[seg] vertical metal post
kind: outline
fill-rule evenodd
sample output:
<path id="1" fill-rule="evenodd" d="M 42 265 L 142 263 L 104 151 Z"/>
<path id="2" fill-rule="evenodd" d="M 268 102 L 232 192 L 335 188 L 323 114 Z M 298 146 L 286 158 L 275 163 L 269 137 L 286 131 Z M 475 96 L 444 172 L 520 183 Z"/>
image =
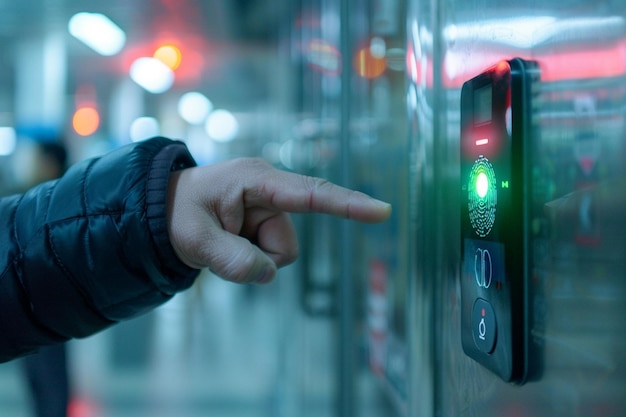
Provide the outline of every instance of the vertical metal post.
<path id="1" fill-rule="evenodd" d="M 445 50 L 442 39 L 444 6 L 441 1 L 431 0 L 431 26 L 433 37 L 433 48 L 432 52 L 433 62 L 433 156 L 432 161 L 434 165 L 433 172 L 433 213 L 431 234 L 434 244 L 431 250 L 432 257 L 431 274 L 427 277 L 428 297 L 430 297 L 429 310 L 429 331 L 432 336 L 428 353 L 431 363 L 436 364 L 441 363 L 441 335 L 438 330 L 443 329 L 444 324 L 440 320 L 442 308 L 440 301 L 444 299 L 442 292 L 442 283 L 446 278 L 445 274 L 447 270 L 445 262 L 445 242 L 448 220 L 443 213 L 446 212 L 447 202 L 450 196 L 446 192 L 446 184 L 448 184 L 448 170 L 446 156 L 449 144 L 447 131 L 446 102 L 446 94 L 442 78 L 442 74 Z M 437 366 L 429 367 L 431 384 L 428 415 L 436 415 L 441 406 L 440 399 L 440 376 L 441 368 Z"/>
<path id="2" fill-rule="evenodd" d="M 442 87 L 441 67 L 442 59 L 441 22 L 441 2 L 437 0 L 413 0 L 410 19 L 419 19 L 419 24 L 432 33 L 432 41 L 418 38 L 418 42 L 432 42 L 432 49 L 425 48 L 423 53 L 430 54 L 429 58 L 433 63 L 432 86 L 422 91 L 432 111 L 432 116 L 421 112 L 419 122 L 426 126 L 431 126 L 429 130 L 423 129 L 419 138 L 412 138 L 414 148 L 412 177 L 420 187 L 419 194 L 412 194 L 412 210 L 416 213 L 413 242 L 415 257 L 410 285 L 409 309 L 410 313 L 408 333 L 409 337 L 410 367 L 408 404 L 410 417 L 437 416 L 438 394 L 438 357 L 437 348 L 440 335 L 436 333 L 444 323 L 440 323 L 437 315 L 440 286 L 438 282 L 442 273 L 442 235 L 445 219 L 439 212 L 445 205 L 445 196 L 442 191 L 442 178 L 446 170 L 442 163 L 446 128 L 445 119 L 441 114 L 445 109 L 445 97 Z M 418 167 L 417 163 L 418 159 L 422 161 Z M 418 192 L 413 188 L 412 193 Z"/>
<path id="3" fill-rule="evenodd" d="M 343 221 L 341 231 L 341 275 L 338 288 L 338 324 L 339 328 L 338 355 L 338 417 L 356 417 L 355 403 L 356 347 L 354 331 L 355 325 L 354 280 L 352 267 L 353 253 L 352 237 L 354 232 L 354 225 L 348 221 Z M 342 185 L 348 187 L 352 186 L 350 132 L 351 106 L 351 63 L 352 51 L 350 31 L 351 0 L 340 0 L 340 48 L 342 55 L 340 118 L 340 180 Z"/>
<path id="4" fill-rule="evenodd" d="M 446 183 L 447 169 L 445 165 L 445 154 L 447 146 L 447 124 L 445 118 L 446 104 L 444 100 L 445 94 L 440 71 L 443 67 L 443 45 L 441 41 L 442 28 L 441 23 L 441 7 L 440 2 L 434 1 L 433 12 L 434 16 L 433 29 L 433 45 L 434 79 L 433 83 L 434 95 L 433 103 L 434 113 L 433 127 L 434 147 L 433 157 L 435 166 L 434 184 L 436 192 L 434 201 L 436 214 L 434 235 L 435 239 L 435 256 L 433 276 L 429 277 L 431 291 L 430 295 L 431 299 L 430 312 L 432 320 L 431 329 L 432 335 L 430 355 L 433 363 L 440 363 L 441 353 L 438 349 L 441 343 L 441 334 L 436 331 L 443 328 L 439 319 L 442 310 L 440 302 L 443 298 L 442 293 L 442 280 L 447 279 L 444 275 L 446 270 L 444 262 L 444 234 L 447 230 L 446 221 L 441 210 L 446 209 L 446 197 L 443 192 Z M 431 405 L 434 416 L 440 408 L 440 367 L 434 367 L 431 371 L 432 390 L 431 395 Z"/>

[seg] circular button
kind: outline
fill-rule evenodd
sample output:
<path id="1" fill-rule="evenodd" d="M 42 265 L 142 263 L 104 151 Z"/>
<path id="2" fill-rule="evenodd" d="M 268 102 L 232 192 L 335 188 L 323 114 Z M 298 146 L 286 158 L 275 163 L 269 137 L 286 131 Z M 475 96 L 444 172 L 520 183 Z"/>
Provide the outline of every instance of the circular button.
<path id="1" fill-rule="evenodd" d="M 497 333 L 497 329 L 495 313 L 490 303 L 483 299 L 479 298 L 475 301 L 472 313 L 472 332 L 474 341 L 478 349 L 482 352 L 488 354 L 493 352 L 495 345 Z"/>

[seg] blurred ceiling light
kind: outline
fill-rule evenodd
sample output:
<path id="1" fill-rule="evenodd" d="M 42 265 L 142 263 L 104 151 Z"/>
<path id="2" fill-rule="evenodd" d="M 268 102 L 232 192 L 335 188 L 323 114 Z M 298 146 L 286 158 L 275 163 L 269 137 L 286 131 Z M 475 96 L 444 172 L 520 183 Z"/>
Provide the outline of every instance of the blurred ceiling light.
<path id="1" fill-rule="evenodd" d="M 182 95 L 178 103 L 178 112 L 183 119 L 190 124 L 199 125 L 206 121 L 207 118 L 213 107 L 211 101 L 204 95 L 198 92 L 189 92 Z"/>
<path id="2" fill-rule="evenodd" d="M 130 127 L 130 137 L 133 142 L 135 142 L 150 138 L 156 136 L 160 135 L 160 127 L 159 123 L 155 118 L 151 117 L 139 117 L 133 121 Z"/>
<path id="3" fill-rule="evenodd" d="M 239 131 L 239 123 L 233 114 L 226 110 L 215 110 L 207 118 L 205 126 L 206 131 L 210 138 L 218 142 L 229 142 L 236 138 Z"/>
<path id="4" fill-rule="evenodd" d="M 172 70 L 176 70 L 180 66 L 182 59 L 182 54 L 179 48 L 173 45 L 163 45 L 156 50 L 152 56 L 162 62 L 166 65 Z"/>
<path id="5" fill-rule="evenodd" d="M 148 57 L 142 57 L 134 61 L 130 69 L 130 78 L 143 88 L 152 93 L 158 94 L 167 91 L 172 85 L 174 81 L 174 74 L 172 70 L 160 60 Z"/>
<path id="6" fill-rule="evenodd" d="M 126 36 L 123 30 L 103 14 L 82 12 L 76 14 L 69 20 L 68 27 L 69 33 L 101 55 L 109 56 L 114 55 L 121 51 L 125 44 L 126 40 Z"/>
<path id="7" fill-rule="evenodd" d="M 11 155 L 15 151 L 17 139 L 16 141 L 16 133 L 14 127 L 0 127 L 0 156 L 6 156 Z"/>
<path id="8" fill-rule="evenodd" d="M 76 133 L 81 136 L 88 136 L 94 133 L 98 129 L 100 122 L 100 117 L 98 111 L 94 107 L 86 106 L 77 109 L 73 116 L 72 121 L 72 125 Z"/>
<path id="9" fill-rule="evenodd" d="M 444 27 L 443 34 L 447 42 L 464 41 L 475 43 L 479 41 L 506 45 L 518 48 L 525 49 L 536 47 L 546 42 L 552 42 L 557 39 L 567 40 L 571 42 L 576 33 L 593 33 L 610 39 L 612 35 L 623 32 L 624 18 L 620 16 L 590 17 L 567 19 L 560 19 L 554 16 L 523 16 L 473 21 L 465 24 L 452 24 Z"/>
<path id="10" fill-rule="evenodd" d="M 469 41 L 473 42 L 482 41 L 502 44 L 520 48 L 530 48 L 538 43 L 539 36 L 542 32 L 547 33 L 546 29 L 550 29 L 549 33 L 553 36 L 553 29 L 558 20 L 554 17 L 550 16 L 517 16 L 503 19 L 480 20 L 465 24 L 454 24 L 444 27 L 443 33 L 444 39 L 450 42 L 459 41 Z"/>

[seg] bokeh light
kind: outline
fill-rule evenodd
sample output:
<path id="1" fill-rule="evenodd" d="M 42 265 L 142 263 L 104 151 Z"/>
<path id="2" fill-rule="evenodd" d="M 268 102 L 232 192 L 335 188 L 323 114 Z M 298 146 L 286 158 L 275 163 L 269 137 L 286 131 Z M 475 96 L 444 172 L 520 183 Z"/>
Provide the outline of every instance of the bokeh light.
<path id="1" fill-rule="evenodd" d="M 148 57 L 144 57 L 136 59 L 131 66 L 130 71 L 131 79 L 147 91 L 156 94 L 162 93 L 170 89 L 174 81 L 174 74 L 172 70 L 160 60 Z"/>
<path id="2" fill-rule="evenodd" d="M 78 135 L 83 136 L 88 136 L 96 132 L 100 124 L 100 116 L 97 110 L 93 107 L 89 106 L 85 106 L 77 109 L 73 116 L 72 120 L 72 124 L 73 128 Z"/>
<path id="3" fill-rule="evenodd" d="M 168 44 L 160 47 L 156 50 L 153 56 L 156 59 L 162 62 L 172 70 L 176 70 L 180 65 L 182 61 L 182 54 L 179 48 L 173 45 Z"/>
<path id="4" fill-rule="evenodd" d="M 126 36 L 123 30 L 119 27 L 106 16 L 98 13 L 92 13 L 82 12 L 76 14 L 69 20 L 68 27 L 70 34 L 98 53 L 105 56 L 115 55 L 123 49 L 126 41 Z"/>
<path id="5" fill-rule="evenodd" d="M 379 41 L 374 41 L 374 42 L 363 47 L 358 50 L 354 58 L 354 62 L 353 63 L 355 71 L 363 78 L 372 79 L 378 77 L 383 74 L 387 67 L 387 64 L 385 56 L 385 45 Z"/>
<path id="6" fill-rule="evenodd" d="M 205 126 L 206 131 L 210 138 L 218 142 L 229 142 L 236 138 L 239 131 L 239 123 L 233 114 L 226 110 L 216 110 L 211 113 L 207 119 Z"/>
<path id="7" fill-rule="evenodd" d="M 132 141 L 135 142 L 154 137 L 160 135 L 160 125 L 156 118 L 150 117 L 139 117 L 133 121 L 130 127 L 129 135 Z"/>
<path id="8" fill-rule="evenodd" d="M 189 92 L 182 95 L 178 103 L 178 111 L 180 116 L 187 122 L 194 125 L 199 125 L 205 122 L 213 107 L 211 101 L 204 95 L 198 92 Z"/>

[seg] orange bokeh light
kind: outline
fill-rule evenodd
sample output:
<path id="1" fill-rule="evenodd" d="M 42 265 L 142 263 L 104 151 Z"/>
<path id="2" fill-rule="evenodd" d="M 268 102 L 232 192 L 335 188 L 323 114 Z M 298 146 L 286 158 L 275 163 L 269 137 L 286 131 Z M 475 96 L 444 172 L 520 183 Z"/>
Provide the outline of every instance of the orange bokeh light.
<path id="1" fill-rule="evenodd" d="M 175 70 L 179 67 L 182 61 L 182 54 L 179 48 L 171 44 L 167 44 L 159 47 L 154 53 L 153 57 L 159 60 L 169 67 L 170 69 Z"/>
<path id="2" fill-rule="evenodd" d="M 373 55 L 369 46 L 359 49 L 357 52 L 354 59 L 354 65 L 355 69 L 360 76 L 368 79 L 372 79 L 378 77 L 383 74 L 387 67 L 387 63 L 385 57 L 376 57 Z"/>
<path id="3" fill-rule="evenodd" d="M 88 136 L 94 133 L 98 129 L 100 122 L 100 117 L 98 111 L 93 107 L 85 106 L 77 109 L 73 116 L 72 121 L 72 125 L 76 133 L 81 136 Z"/>

